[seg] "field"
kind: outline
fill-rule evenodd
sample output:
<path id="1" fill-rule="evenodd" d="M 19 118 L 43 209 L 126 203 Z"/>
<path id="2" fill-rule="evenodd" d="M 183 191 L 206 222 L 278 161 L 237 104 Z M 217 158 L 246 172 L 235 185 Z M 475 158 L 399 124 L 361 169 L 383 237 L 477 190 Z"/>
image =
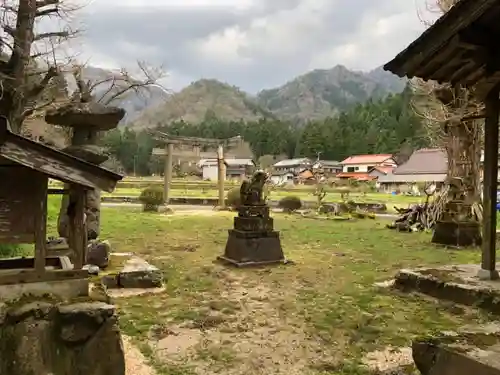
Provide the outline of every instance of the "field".
<path id="1" fill-rule="evenodd" d="M 402 267 L 479 261 L 479 252 L 471 250 L 449 251 L 431 246 L 429 233 L 397 233 L 385 229 L 383 221 L 362 220 L 354 222 L 315 221 L 294 216 L 275 215 L 276 228 L 280 230 L 285 254 L 297 264 L 271 268 L 242 270 L 226 268 L 212 262 L 223 250 L 233 214 L 212 211 L 193 215 L 179 213 L 172 215 L 145 214 L 125 208 L 103 208 L 103 238 L 109 239 L 116 251 L 137 253 L 162 270 L 167 281 L 166 290 L 163 294 L 117 299 L 123 333 L 132 337 L 161 375 L 223 374 L 228 375 L 245 374 L 249 375 L 272 374 L 302 375 L 336 374 L 340 375 L 369 374 L 360 364 L 366 353 L 387 348 L 408 346 L 415 336 L 424 335 L 439 329 L 452 329 L 461 324 L 479 322 L 487 318 L 478 312 L 413 295 L 402 295 L 374 287 L 372 283 L 389 279 Z M 55 207 L 51 203 L 50 227 L 54 229 Z"/>

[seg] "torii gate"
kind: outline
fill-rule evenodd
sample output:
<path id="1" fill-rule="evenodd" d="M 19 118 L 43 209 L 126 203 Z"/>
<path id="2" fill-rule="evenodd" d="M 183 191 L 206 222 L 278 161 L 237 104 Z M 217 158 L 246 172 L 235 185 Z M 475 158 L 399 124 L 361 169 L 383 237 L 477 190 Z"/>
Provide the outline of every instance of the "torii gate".
<path id="1" fill-rule="evenodd" d="M 219 206 L 223 208 L 225 205 L 225 193 L 224 186 L 226 170 L 224 160 L 224 146 L 231 146 L 241 142 L 241 137 L 239 136 L 227 139 L 199 138 L 197 137 L 185 137 L 172 135 L 158 131 L 152 131 L 151 133 L 155 140 L 165 144 L 165 162 L 164 185 L 164 201 L 167 206 L 169 202 L 169 193 L 173 167 L 174 145 L 193 145 L 193 152 L 196 156 L 200 156 L 200 146 L 217 146 L 218 178 Z"/>

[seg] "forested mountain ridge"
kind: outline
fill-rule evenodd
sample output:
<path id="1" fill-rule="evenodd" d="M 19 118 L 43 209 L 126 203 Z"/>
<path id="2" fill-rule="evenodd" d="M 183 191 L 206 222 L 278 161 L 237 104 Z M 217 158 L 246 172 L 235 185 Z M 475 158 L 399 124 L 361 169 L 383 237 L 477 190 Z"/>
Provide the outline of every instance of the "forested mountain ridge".
<path id="1" fill-rule="evenodd" d="M 391 93 L 400 92 L 404 86 L 403 80 L 379 68 L 367 73 L 352 71 L 340 65 L 328 70 L 315 70 L 298 77 L 278 88 L 261 91 L 255 96 L 248 94 L 236 87 L 213 79 L 203 79 L 195 82 L 179 92 L 172 95 L 162 102 L 147 108 L 128 124 L 135 128 L 143 128 L 168 125 L 173 122 L 182 120 L 189 123 L 201 123 L 208 116 L 227 121 L 253 121 L 262 118 L 277 118 L 303 124 L 309 120 L 322 119 L 332 116 L 370 99 L 380 99 Z"/>
<path id="2" fill-rule="evenodd" d="M 315 157 L 319 151 L 323 160 L 341 160 L 349 156 L 357 154 L 388 153 L 398 153 L 403 145 L 414 149 L 428 146 L 428 139 L 420 118 L 413 111 L 412 105 L 413 93 L 411 88 L 408 84 L 402 93 L 389 95 L 382 99 L 371 99 L 364 103 L 360 103 L 336 116 L 306 122 L 301 128 L 289 121 L 268 117 L 245 121 L 228 121 L 219 119 L 214 115 L 208 116 L 200 123 L 189 123 L 185 121 L 177 121 L 156 128 L 176 135 L 212 138 L 228 138 L 240 135 L 249 143 L 255 160 L 273 160 L 273 156 L 282 155 L 289 158 L 298 157 Z M 113 130 L 103 139 L 103 143 L 123 166 L 127 172 L 131 172 L 134 167 L 139 174 L 157 173 L 162 171 L 163 160 L 151 155 L 154 142 L 146 130 L 126 128 L 124 132 Z"/>
<path id="3" fill-rule="evenodd" d="M 267 109 L 280 118 L 298 122 L 325 118 L 339 113 L 350 108 L 354 105 L 365 102 L 369 99 L 380 99 L 391 93 L 401 92 L 404 87 L 404 82 L 393 75 L 378 68 L 369 73 L 353 72 L 340 64 L 331 69 L 325 70 L 315 70 L 298 77 L 275 89 L 261 91 L 257 97 L 258 104 Z"/>
<path id="4" fill-rule="evenodd" d="M 273 117 L 272 113 L 259 106 L 251 96 L 234 86 L 212 79 L 201 79 L 189 85 L 189 86 L 160 103 L 143 111 L 130 125 L 135 128 L 147 128 L 167 125 L 176 121 L 183 121 L 194 124 L 203 122 L 207 118 L 215 117 L 225 121 L 252 121 L 267 117 Z"/>

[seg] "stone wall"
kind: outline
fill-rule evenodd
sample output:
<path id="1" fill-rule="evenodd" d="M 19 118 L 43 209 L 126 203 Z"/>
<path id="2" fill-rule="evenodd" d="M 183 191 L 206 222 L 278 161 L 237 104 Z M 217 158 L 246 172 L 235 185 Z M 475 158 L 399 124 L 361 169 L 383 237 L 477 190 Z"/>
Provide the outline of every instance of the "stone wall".
<path id="1" fill-rule="evenodd" d="M 123 347 L 114 307 L 105 303 L 90 301 L 67 303 L 59 303 L 46 298 L 16 301 L 11 304 L 0 304 L 0 374 L 17 375 L 125 375 L 125 365 Z"/>

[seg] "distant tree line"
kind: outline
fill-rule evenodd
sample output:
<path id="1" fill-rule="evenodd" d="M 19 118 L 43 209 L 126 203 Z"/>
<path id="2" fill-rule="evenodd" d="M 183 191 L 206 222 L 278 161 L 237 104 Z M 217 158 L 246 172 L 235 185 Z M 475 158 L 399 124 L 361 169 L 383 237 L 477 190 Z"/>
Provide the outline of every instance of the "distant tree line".
<path id="1" fill-rule="evenodd" d="M 166 126 L 159 127 L 158 130 L 174 135 L 213 138 L 228 138 L 240 135 L 250 146 L 256 160 L 263 157 L 269 161 L 269 155 L 282 155 L 289 158 L 298 157 L 315 157 L 319 152 L 323 160 L 341 160 L 353 154 L 396 153 L 400 150 L 402 144 L 415 148 L 427 146 L 428 142 L 421 122 L 411 107 L 412 91 L 410 87 L 406 87 L 402 93 L 388 96 L 379 100 L 370 100 L 336 116 L 316 121 L 311 121 L 300 127 L 291 123 L 273 118 L 263 118 L 257 121 L 248 122 L 242 121 L 225 121 L 218 119 L 212 111 L 208 111 L 203 121 L 198 124 L 192 124 L 182 121 L 174 122 Z M 121 165 L 127 174 L 147 175 L 163 169 L 161 158 L 152 156 L 152 149 L 157 145 L 147 132 L 126 128 L 122 130 L 112 130 L 103 136 L 102 143 Z"/>

